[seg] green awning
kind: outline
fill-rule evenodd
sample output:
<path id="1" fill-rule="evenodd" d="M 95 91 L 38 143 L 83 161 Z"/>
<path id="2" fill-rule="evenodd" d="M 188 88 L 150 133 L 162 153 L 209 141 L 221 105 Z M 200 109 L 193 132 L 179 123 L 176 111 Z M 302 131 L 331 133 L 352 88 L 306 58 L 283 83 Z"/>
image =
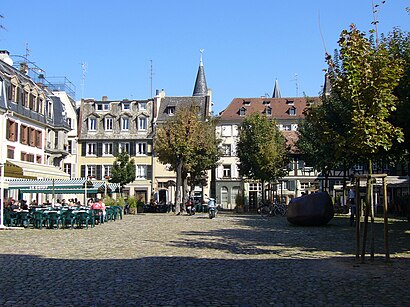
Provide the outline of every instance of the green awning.
<path id="1" fill-rule="evenodd" d="M 51 188 L 42 188 L 38 189 L 26 188 L 21 188 L 23 189 L 19 189 L 21 193 L 31 193 L 58 194 L 84 194 L 87 192 L 87 194 L 94 194 L 98 193 L 98 189 L 96 188 L 87 188 L 87 190 L 83 188 L 54 188 L 54 190 Z"/>

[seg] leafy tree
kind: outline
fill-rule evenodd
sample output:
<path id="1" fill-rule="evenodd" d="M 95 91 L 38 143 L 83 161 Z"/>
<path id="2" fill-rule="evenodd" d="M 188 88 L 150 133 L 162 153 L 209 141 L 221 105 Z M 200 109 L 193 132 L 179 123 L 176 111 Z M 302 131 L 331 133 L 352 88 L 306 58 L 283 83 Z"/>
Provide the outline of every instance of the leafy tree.
<path id="1" fill-rule="evenodd" d="M 130 157 L 127 152 L 122 151 L 116 155 L 116 159 L 113 164 L 111 172 L 111 177 L 109 181 L 113 183 L 120 183 L 121 194 L 124 186 L 129 183 L 135 180 L 136 175 L 136 171 L 134 159 L 130 159 Z"/>
<path id="2" fill-rule="evenodd" d="M 397 99 L 393 92 L 402 74 L 402 61 L 390 55 L 385 43 L 375 45 L 353 25 L 348 30 L 343 30 L 339 40 L 340 51 L 338 61 L 333 60 L 330 56 L 326 57 L 329 67 L 329 76 L 333 91 L 346 105 L 350 112 L 349 130 L 346 134 L 347 146 L 343 152 L 350 156 L 355 156 L 357 160 L 364 159 L 368 161 L 369 175 L 372 174 L 372 161 L 379 158 L 386 152 L 392 148 L 394 141 L 403 142 L 403 134 L 401 130 L 393 125 L 389 120 L 392 112 L 396 109 Z M 367 196 L 365 212 L 365 221 L 362 254 L 362 261 L 364 261 L 368 213 L 371 208 L 372 181 L 370 176 L 367 181 Z M 372 216 L 372 230 L 373 228 L 373 214 Z"/>
<path id="3" fill-rule="evenodd" d="M 182 200 L 181 187 L 186 185 L 188 174 L 191 174 L 192 179 L 196 179 L 207 170 L 215 166 L 216 162 L 219 158 L 218 147 L 218 141 L 215 136 L 215 124 L 213 120 L 202 121 L 196 105 L 191 105 L 178 110 L 174 117 L 169 118 L 164 124 L 157 128 L 154 148 L 160 162 L 166 164 L 170 164 L 172 170 L 176 171 L 176 193 L 175 197 L 176 213 L 180 213 L 181 209 L 180 205 Z M 184 190 L 185 195 L 186 187 Z"/>
<path id="4" fill-rule="evenodd" d="M 258 113 L 254 113 L 245 119 L 241 126 L 239 136 L 239 140 L 237 144 L 237 155 L 240 160 L 239 169 L 240 175 L 245 176 L 250 179 L 261 180 L 263 188 L 266 181 L 273 181 L 285 175 L 284 169 L 288 162 L 288 148 L 284 137 L 277 126 L 275 121 L 267 118 Z M 263 189 L 263 201 L 265 194 Z"/>

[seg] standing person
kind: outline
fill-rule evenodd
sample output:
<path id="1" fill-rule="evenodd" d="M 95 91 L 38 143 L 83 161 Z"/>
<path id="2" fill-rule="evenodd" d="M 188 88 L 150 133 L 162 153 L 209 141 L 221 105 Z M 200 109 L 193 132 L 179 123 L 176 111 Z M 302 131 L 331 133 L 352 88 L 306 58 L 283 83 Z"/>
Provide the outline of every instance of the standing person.
<path id="1" fill-rule="evenodd" d="M 349 193 L 348 191 L 348 196 L 350 204 L 350 226 L 353 226 L 355 217 L 356 210 L 355 197 L 355 192 L 353 188 L 350 188 Z"/>

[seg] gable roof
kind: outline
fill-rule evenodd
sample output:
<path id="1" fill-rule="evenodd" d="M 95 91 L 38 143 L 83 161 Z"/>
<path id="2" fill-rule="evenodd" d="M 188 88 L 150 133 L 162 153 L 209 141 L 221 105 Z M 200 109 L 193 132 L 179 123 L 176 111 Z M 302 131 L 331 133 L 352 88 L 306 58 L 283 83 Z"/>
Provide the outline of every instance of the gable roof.
<path id="1" fill-rule="evenodd" d="M 245 116 L 252 114 L 257 112 L 263 115 L 267 106 L 268 106 L 272 109 L 271 117 L 277 119 L 300 119 L 304 118 L 303 112 L 310 104 L 307 98 L 303 97 L 289 98 L 268 98 L 263 97 L 259 98 L 234 98 L 227 108 L 220 113 L 220 120 L 225 121 L 242 121 L 244 117 L 239 114 L 239 109 L 245 109 Z M 293 107 L 296 111 L 296 115 L 289 115 L 289 109 Z M 308 98 L 316 103 L 321 102 L 319 97 Z"/>
<path id="2" fill-rule="evenodd" d="M 209 115 L 207 112 L 207 106 L 210 102 L 209 103 L 210 97 L 208 96 L 177 96 L 173 97 L 166 97 L 162 98 L 160 102 L 159 111 L 157 119 L 157 122 L 163 122 L 167 120 L 170 116 L 167 112 L 169 106 L 175 107 L 176 112 L 182 107 L 187 107 L 192 105 L 196 105 L 200 107 L 200 112 L 204 118 Z"/>

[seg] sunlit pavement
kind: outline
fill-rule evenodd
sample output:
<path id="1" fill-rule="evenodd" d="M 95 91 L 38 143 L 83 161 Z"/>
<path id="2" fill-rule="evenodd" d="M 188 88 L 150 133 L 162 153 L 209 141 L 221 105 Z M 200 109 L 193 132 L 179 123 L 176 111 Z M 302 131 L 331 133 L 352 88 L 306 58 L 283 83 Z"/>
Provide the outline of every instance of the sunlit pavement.
<path id="1" fill-rule="evenodd" d="M 120 221 L 106 223 L 91 229 L 54 230 L 44 229 L 5 230 L 0 232 L 0 306 L 125 306 L 129 305 L 204 306 L 295 306 L 323 305 L 332 306 L 410 306 L 410 238 L 409 223 L 403 220 L 391 220 L 389 237 L 390 241 L 391 263 L 384 263 L 383 227 L 379 218 L 376 224 L 376 259 L 372 264 L 367 256 L 365 265 L 355 260 L 355 228 L 349 226 L 348 216 L 337 216 L 325 227 L 299 227 L 291 225 L 282 217 L 262 218 L 258 215 L 223 213 L 210 221 L 204 213 L 193 216 L 175 216 L 171 214 L 157 214 L 127 215 Z"/>

